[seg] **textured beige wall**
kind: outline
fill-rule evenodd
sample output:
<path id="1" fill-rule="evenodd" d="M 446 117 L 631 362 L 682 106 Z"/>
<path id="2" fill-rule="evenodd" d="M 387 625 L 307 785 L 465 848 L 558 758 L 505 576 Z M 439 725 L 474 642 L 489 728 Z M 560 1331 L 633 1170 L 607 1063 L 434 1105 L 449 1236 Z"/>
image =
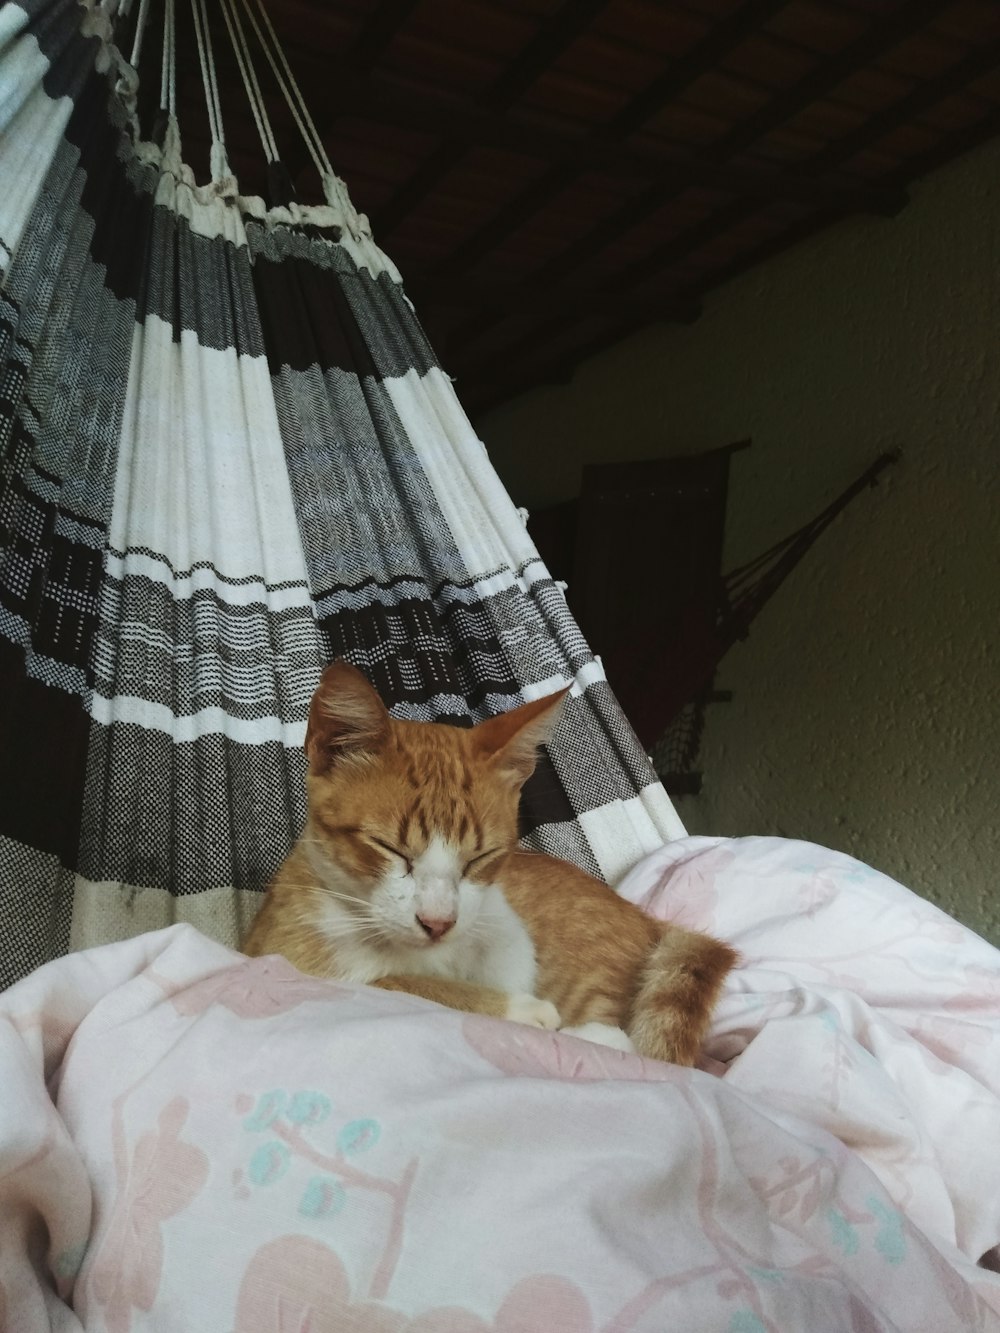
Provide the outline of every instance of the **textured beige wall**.
<path id="1" fill-rule="evenodd" d="M 994 142 L 914 186 L 911 205 L 895 220 L 851 220 L 738 279 L 712 296 L 695 327 L 651 329 L 588 362 L 569 386 L 529 394 L 480 422 L 481 432 L 517 503 L 535 505 L 575 493 L 582 462 L 696 452 L 752 435 L 754 447 L 733 460 L 725 565 L 731 569 L 811 517 L 883 449 L 899 446 L 905 453 L 888 480 L 855 501 L 814 548 L 722 665 L 718 685 L 735 690 L 734 703 L 712 708 L 703 749 L 705 792 L 678 805 L 689 831 L 728 834 L 773 833 L 811 839 L 852 853 L 904 881 L 1000 944 L 1000 162 L 1000 145 Z"/>

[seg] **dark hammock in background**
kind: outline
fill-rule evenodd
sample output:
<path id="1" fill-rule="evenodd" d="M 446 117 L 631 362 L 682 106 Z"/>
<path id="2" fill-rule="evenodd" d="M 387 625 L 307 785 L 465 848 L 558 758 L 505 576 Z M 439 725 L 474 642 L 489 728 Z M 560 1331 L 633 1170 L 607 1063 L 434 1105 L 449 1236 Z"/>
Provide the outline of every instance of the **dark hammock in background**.
<path id="1" fill-rule="evenodd" d="M 321 664 L 341 654 L 368 673 L 397 716 L 468 723 L 573 680 L 574 695 L 523 804 L 527 841 L 611 878 L 683 828 L 429 348 L 392 267 L 330 172 L 323 206 L 272 208 L 239 195 L 219 143 L 214 183 L 198 186 L 182 161 L 166 76 L 162 144 L 140 141 L 134 115 L 135 76 L 116 50 L 111 16 L 91 2 L 25 0 L 0 8 L 0 746 L 0 986 L 68 949 L 114 940 L 182 918 L 233 944 L 304 819 L 303 725 Z"/>

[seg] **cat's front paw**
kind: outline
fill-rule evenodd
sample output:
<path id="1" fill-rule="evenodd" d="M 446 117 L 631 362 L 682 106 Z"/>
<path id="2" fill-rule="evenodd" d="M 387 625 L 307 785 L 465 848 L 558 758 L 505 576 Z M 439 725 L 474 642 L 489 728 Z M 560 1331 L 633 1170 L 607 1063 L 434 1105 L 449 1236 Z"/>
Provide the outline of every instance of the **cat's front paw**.
<path id="1" fill-rule="evenodd" d="M 628 1053 L 635 1053 L 636 1049 L 628 1035 L 620 1027 L 599 1022 L 589 1022 L 584 1024 L 560 1029 L 564 1034 L 574 1036 L 593 1043 Z"/>
<path id="2" fill-rule="evenodd" d="M 530 994 L 523 993 L 510 996 L 505 1017 L 510 1020 L 539 1028 L 554 1030 L 559 1028 L 561 1020 L 558 1010 L 549 1002 Z"/>

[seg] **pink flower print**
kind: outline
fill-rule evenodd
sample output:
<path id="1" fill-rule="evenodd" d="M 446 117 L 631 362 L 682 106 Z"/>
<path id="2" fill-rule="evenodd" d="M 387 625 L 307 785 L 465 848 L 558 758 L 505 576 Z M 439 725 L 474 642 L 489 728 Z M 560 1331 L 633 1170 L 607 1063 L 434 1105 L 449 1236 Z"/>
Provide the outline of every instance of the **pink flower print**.
<path id="1" fill-rule="evenodd" d="M 405 1333 L 407 1321 L 403 1315 L 377 1303 L 352 1303 L 347 1275 L 337 1254 L 323 1243 L 301 1235 L 286 1235 L 266 1243 L 252 1257 L 240 1285 L 233 1333 L 347 1333 Z"/>
<path id="2" fill-rule="evenodd" d="M 523 1279 L 510 1292 L 497 1314 L 494 1333 L 535 1333 L 542 1329 L 557 1333 L 593 1333 L 594 1326 L 589 1303 L 581 1291 L 571 1281 L 555 1276 L 537 1275 Z"/>
<path id="3" fill-rule="evenodd" d="M 693 930 L 712 930 L 715 926 L 715 912 L 719 899 L 717 880 L 736 860 L 736 853 L 724 845 L 705 851 L 700 850 L 689 857 L 668 867 L 638 905 L 656 918 Z"/>
<path id="4" fill-rule="evenodd" d="M 950 1012 L 969 1013 L 981 1013 L 985 1018 L 1000 1019 L 1000 970 L 986 968 L 979 966 L 970 966 L 964 969 L 963 990 L 959 993 L 949 997 L 943 1001 L 942 1007 Z"/>
<path id="5" fill-rule="evenodd" d="M 830 877 L 818 872 L 802 883 L 798 891 L 798 911 L 806 916 L 813 917 L 824 908 L 828 906 L 837 898 L 839 891 L 837 884 Z"/>
<path id="6" fill-rule="evenodd" d="M 431 1311 L 412 1320 L 405 1327 L 405 1333 L 494 1333 L 493 1329 L 471 1312 L 455 1307 L 444 1307 Z"/>
<path id="7" fill-rule="evenodd" d="M 322 1242 L 302 1235 L 286 1235 L 264 1244 L 252 1257 L 240 1285 L 233 1333 L 355 1333 L 540 1333 L 594 1333 L 593 1318 L 585 1296 L 572 1282 L 560 1277 L 537 1275 L 520 1280 L 504 1300 L 492 1325 L 465 1308 L 440 1307 L 409 1317 L 377 1301 L 352 1301 L 347 1275 L 338 1255 Z"/>
<path id="8" fill-rule="evenodd" d="M 131 1326 L 131 1309 L 151 1310 L 159 1287 L 164 1254 L 160 1223 L 184 1210 L 203 1187 L 208 1177 L 208 1157 L 197 1147 L 180 1141 L 179 1135 L 187 1117 L 189 1104 L 184 1097 L 175 1097 L 161 1110 L 157 1129 L 139 1137 L 129 1163 L 123 1163 L 124 1151 L 116 1144 L 119 1192 L 88 1283 L 95 1302 L 105 1307 L 105 1320 L 109 1333 L 126 1333 Z"/>
<path id="9" fill-rule="evenodd" d="M 188 1017 L 201 1014 L 214 1005 L 221 1005 L 239 1018 L 250 1019 L 266 1018 L 289 1011 L 310 1000 L 327 1001 L 344 992 L 344 988 L 331 981 L 302 974 L 289 962 L 277 955 L 258 959 L 251 959 L 180 990 L 166 985 L 171 991 L 170 1001 L 178 1014 Z M 155 978 L 162 985 L 164 979 Z"/>
<path id="10" fill-rule="evenodd" d="M 943 1073 L 941 1065 L 958 1067 L 971 1074 L 993 1091 L 1000 1093 L 1000 1034 L 993 1034 L 986 1025 L 972 1019 L 948 1018 L 935 1014 L 921 1014 L 905 1024 L 908 1032 L 916 1039 L 917 1047 L 929 1069 L 938 1077 Z"/>

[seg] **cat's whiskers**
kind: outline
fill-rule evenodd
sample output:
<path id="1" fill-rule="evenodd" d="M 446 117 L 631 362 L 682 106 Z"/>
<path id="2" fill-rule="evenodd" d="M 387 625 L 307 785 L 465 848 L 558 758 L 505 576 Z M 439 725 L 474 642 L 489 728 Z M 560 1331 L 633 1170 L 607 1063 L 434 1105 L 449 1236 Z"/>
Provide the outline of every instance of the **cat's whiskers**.
<path id="1" fill-rule="evenodd" d="M 385 941 L 387 937 L 382 926 L 374 922 L 341 921 L 332 923 L 328 922 L 323 923 L 322 931 L 324 938 L 331 940 L 346 940 L 362 942 Z M 309 924 L 313 924 L 311 918 Z"/>
<path id="2" fill-rule="evenodd" d="M 341 933 L 349 934 L 365 928 L 373 928 L 384 929 L 384 924 L 378 916 L 373 913 L 369 913 L 365 915 L 348 914 L 340 918 L 327 919 L 324 928 L 328 933 L 336 928 Z"/>
<path id="3" fill-rule="evenodd" d="M 325 917 L 320 927 L 325 938 L 330 939 L 344 939 L 381 938 L 385 936 L 385 926 L 383 922 L 375 918 L 348 917 L 338 918 Z M 317 924 L 315 916 L 307 914 L 301 918 L 302 925 L 311 925 L 315 928 Z"/>
<path id="4" fill-rule="evenodd" d="M 359 904 L 362 908 L 370 910 L 371 905 L 369 900 L 360 896 L 347 894 L 324 887 L 321 890 L 324 895 L 346 903 Z"/>
<path id="5" fill-rule="evenodd" d="M 314 891 L 341 901 L 358 904 L 365 908 L 370 908 L 370 903 L 368 899 L 355 895 L 351 895 L 336 891 L 324 885 L 318 885 L 312 882 L 299 882 L 286 880 L 285 883 L 292 887 Z"/>

